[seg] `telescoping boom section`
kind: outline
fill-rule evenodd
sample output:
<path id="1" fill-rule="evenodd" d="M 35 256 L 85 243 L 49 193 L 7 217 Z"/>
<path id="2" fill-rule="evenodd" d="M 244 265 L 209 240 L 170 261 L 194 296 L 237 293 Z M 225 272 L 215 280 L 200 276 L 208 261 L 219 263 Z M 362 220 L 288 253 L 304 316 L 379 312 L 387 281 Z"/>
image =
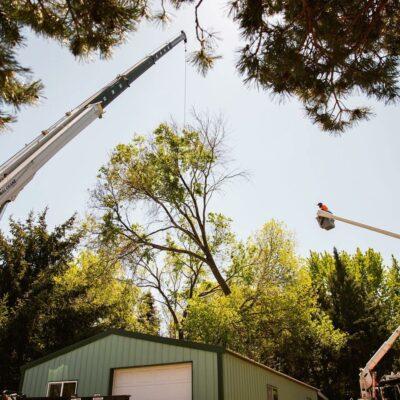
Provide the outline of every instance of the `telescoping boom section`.
<path id="1" fill-rule="evenodd" d="M 180 35 L 167 43 L 117 77 L 78 106 L 64 116 L 49 128 L 45 130 L 31 142 L 0 166 L 0 217 L 3 213 L 6 205 L 15 199 L 20 192 L 32 179 L 38 170 L 71 140 L 96 119 L 102 115 L 104 109 L 134 82 L 138 78 L 174 47 L 182 41 L 186 42 L 186 34 L 182 31 Z"/>

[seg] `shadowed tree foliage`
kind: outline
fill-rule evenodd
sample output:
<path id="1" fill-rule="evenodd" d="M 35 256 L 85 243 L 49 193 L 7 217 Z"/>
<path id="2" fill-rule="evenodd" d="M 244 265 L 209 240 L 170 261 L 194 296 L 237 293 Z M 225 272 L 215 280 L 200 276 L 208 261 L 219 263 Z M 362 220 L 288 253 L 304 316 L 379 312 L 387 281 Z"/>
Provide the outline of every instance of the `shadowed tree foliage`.
<path id="1" fill-rule="evenodd" d="M 359 93 L 386 103 L 396 102 L 399 96 L 398 71 L 400 48 L 400 34 L 399 30 L 400 10 L 399 0 L 285 0 L 226 0 L 230 17 L 237 23 L 244 40 L 237 65 L 246 82 L 253 83 L 273 94 L 285 97 L 294 96 L 300 100 L 311 120 L 326 131 L 340 132 L 371 115 L 371 110 L 364 106 L 351 106 L 347 98 Z M 25 80 L 30 70 L 22 66 L 15 60 L 15 51 L 25 42 L 21 30 L 26 26 L 38 34 L 55 40 L 67 46 L 75 56 L 84 56 L 94 51 L 99 52 L 101 56 L 108 56 L 113 47 L 121 43 L 129 32 L 135 30 L 139 22 L 147 18 L 165 23 L 172 19 L 167 6 L 177 9 L 184 5 L 192 5 L 194 13 L 193 21 L 196 36 L 201 48 L 190 54 L 189 59 L 204 75 L 220 57 L 216 52 L 217 33 L 202 25 L 208 18 L 200 12 L 206 0 L 158 0 L 152 3 L 148 0 L 37 0 L 33 1 L 15 0 L 1 0 L 0 7 L 0 129 L 16 118 L 11 109 L 18 109 L 21 105 L 33 103 L 42 90 L 40 82 Z"/>
<path id="2" fill-rule="evenodd" d="M 229 16 L 237 23 L 245 43 L 241 49 L 237 67 L 247 83 L 252 83 L 274 95 L 283 97 L 296 96 L 303 104 L 307 115 L 325 131 L 341 132 L 361 120 L 369 118 L 372 112 L 370 108 L 363 106 L 351 106 L 347 100 L 351 96 L 361 94 L 386 103 L 393 103 L 399 99 L 398 70 L 400 51 L 400 33 L 398 28 L 400 16 L 400 0 L 370 0 L 366 1 L 342 0 L 283 0 L 229 0 Z M 195 17 L 196 33 L 201 49 L 192 55 L 191 60 L 204 74 L 219 56 L 215 54 L 216 33 L 205 30 L 199 17 L 199 9 L 204 0 L 196 0 L 195 5 Z M 174 0 L 173 4 L 194 3 L 190 0 Z"/>
<path id="3" fill-rule="evenodd" d="M 19 375 L 19 367 L 32 358 L 36 357 L 41 351 L 36 335 L 40 316 L 47 312 L 50 306 L 49 296 L 54 289 L 55 284 L 52 277 L 63 272 L 66 268 L 68 262 L 72 260 L 72 254 L 79 242 L 81 237 L 80 233 L 73 232 L 74 218 L 55 228 L 53 232 L 48 232 L 45 220 L 45 213 L 42 213 L 36 222 L 32 214 L 25 223 L 10 221 L 11 238 L 7 238 L 4 234 L 0 234 L 0 297 L 7 310 L 6 320 L 2 327 L 0 342 L 1 363 L 0 386 L 12 385 L 16 386 Z"/>
<path id="4" fill-rule="evenodd" d="M 244 74 L 246 81 L 253 82 L 274 94 L 296 96 L 303 104 L 308 115 L 326 131 L 341 131 L 362 119 L 368 118 L 370 111 L 367 107 L 352 107 L 344 102 L 348 96 L 359 93 L 389 103 L 399 99 L 398 70 L 400 51 L 400 33 L 398 28 L 400 15 L 400 4 L 398 0 L 371 0 L 365 1 L 343 0 L 290 0 L 286 1 L 276 0 L 269 1 L 255 0 L 232 0 L 231 9 L 234 20 L 238 22 L 246 44 L 242 49 L 238 66 L 240 72 Z"/>
<path id="5" fill-rule="evenodd" d="M 156 306 L 154 297 L 150 291 L 144 293 L 140 300 L 140 304 L 138 316 L 138 322 L 144 326 L 148 327 L 147 333 L 155 335 L 159 334 L 160 328 L 160 320 Z"/>

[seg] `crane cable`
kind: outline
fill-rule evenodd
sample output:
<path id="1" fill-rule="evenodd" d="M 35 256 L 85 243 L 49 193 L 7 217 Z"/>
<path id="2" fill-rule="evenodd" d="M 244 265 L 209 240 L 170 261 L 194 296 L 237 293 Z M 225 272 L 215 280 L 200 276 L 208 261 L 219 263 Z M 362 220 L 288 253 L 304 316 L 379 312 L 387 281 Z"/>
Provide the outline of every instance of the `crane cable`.
<path id="1" fill-rule="evenodd" d="M 184 90 L 183 109 L 183 129 L 185 128 L 186 124 L 186 114 L 187 94 L 187 44 L 185 41 L 184 46 Z"/>

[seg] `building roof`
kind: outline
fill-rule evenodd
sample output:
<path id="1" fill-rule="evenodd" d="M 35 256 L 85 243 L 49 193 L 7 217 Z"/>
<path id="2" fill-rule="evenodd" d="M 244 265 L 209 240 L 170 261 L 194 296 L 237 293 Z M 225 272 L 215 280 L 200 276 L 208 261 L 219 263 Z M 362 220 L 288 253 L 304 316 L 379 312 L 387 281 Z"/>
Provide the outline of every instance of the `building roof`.
<path id="1" fill-rule="evenodd" d="M 135 332 L 131 332 L 119 329 L 109 329 L 68 346 L 28 363 L 21 367 L 21 371 L 23 372 L 28 369 L 84 346 L 103 338 L 111 335 L 115 335 L 142 340 L 150 341 L 163 344 L 189 348 L 222 354 L 226 353 L 259 367 L 286 378 L 292 381 L 307 387 L 318 392 L 319 389 L 276 370 L 265 365 L 257 362 L 233 351 L 220 346 L 169 338 L 165 337 L 157 336 Z"/>

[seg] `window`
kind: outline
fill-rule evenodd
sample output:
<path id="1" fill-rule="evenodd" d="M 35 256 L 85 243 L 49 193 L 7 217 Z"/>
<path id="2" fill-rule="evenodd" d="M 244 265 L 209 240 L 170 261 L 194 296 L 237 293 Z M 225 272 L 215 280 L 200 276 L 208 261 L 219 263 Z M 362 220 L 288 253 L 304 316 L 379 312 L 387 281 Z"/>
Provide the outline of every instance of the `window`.
<path id="1" fill-rule="evenodd" d="M 48 385 L 47 397 L 70 397 L 76 394 L 77 381 L 63 381 L 61 382 L 50 382 Z"/>
<path id="2" fill-rule="evenodd" d="M 62 396 L 66 397 L 70 397 L 76 394 L 76 382 L 66 382 L 63 384 L 62 395 Z"/>
<path id="3" fill-rule="evenodd" d="M 275 387 L 271 385 L 267 385 L 267 400 L 279 400 L 278 393 L 278 389 Z"/>
<path id="4" fill-rule="evenodd" d="M 62 383 L 50 383 L 48 387 L 48 397 L 60 397 L 61 395 L 62 387 Z"/>

